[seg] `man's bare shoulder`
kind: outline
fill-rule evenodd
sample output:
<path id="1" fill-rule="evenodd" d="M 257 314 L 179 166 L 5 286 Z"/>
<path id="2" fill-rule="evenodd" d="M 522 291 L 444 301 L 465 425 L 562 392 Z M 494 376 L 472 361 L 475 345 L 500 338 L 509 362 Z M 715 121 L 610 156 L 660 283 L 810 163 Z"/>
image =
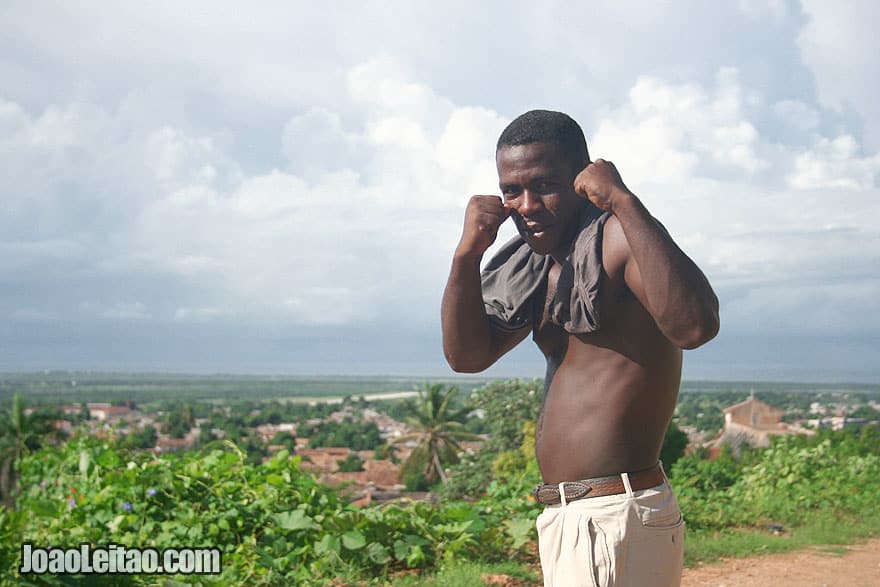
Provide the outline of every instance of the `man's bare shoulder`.
<path id="1" fill-rule="evenodd" d="M 615 276 L 620 274 L 624 269 L 628 260 L 631 255 L 631 250 L 620 222 L 613 214 L 606 221 L 603 228 L 602 247 L 602 256 L 603 268 L 609 276 Z"/>

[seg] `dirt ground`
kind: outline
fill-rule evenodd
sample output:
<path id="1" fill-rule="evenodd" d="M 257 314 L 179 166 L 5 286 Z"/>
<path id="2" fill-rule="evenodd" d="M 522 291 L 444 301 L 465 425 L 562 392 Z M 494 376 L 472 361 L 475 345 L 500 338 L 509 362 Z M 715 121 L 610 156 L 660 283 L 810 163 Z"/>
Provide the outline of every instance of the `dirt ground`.
<path id="1" fill-rule="evenodd" d="M 789 553 L 737 559 L 724 559 L 718 562 L 684 569 L 680 587 L 880 587 L 880 539 L 875 539 L 863 544 L 849 545 L 845 547 L 818 547 Z M 540 587 L 541 581 L 535 584 L 505 575 L 484 574 L 482 578 L 485 585 L 495 587 Z M 536 565 L 536 572 L 540 577 L 540 567 Z"/>
<path id="2" fill-rule="evenodd" d="M 742 559 L 732 559 L 684 570 L 682 587 L 730 587 L 744 585 L 751 587 L 880 587 L 880 540 L 874 540 L 863 544 L 847 546 L 846 554 L 839 554 L 832 549 L 821 547 L 797 552 Z"/>

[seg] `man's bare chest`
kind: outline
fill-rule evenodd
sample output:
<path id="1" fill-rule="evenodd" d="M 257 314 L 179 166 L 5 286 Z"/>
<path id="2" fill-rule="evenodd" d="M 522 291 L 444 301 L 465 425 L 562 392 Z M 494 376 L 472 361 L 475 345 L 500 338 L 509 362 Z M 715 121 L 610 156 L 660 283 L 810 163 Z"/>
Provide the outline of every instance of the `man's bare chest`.
<path id="1" fill-rule="evenodd" d="M 550 268 L 542 296 L 535 300 L 536 318 L 533 328 L 533 339 L 547 358 L 557 355 L 564 355 L 570 338 L 574 338 L 581 344 L 601 344 L 602 340 L 612 336 L 630 321 L 630 315 L 641 315 L 640 305 L 623 280 L 622 275 L 608 274 L 603 271 L 595 307 L 600 326 L 595 333 L 573 335 L 565 331 L 558 319 L 554 320 L 554 306 L 557 305 L 556 294 L 561 268 L 557 263 Z"/>

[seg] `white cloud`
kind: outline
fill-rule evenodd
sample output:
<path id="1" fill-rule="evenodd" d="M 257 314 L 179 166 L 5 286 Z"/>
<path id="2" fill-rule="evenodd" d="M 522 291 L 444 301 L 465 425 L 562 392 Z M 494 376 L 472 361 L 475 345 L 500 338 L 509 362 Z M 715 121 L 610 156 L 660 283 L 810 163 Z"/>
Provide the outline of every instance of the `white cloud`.
<path id="1" fill-rule="evenodd" d="M 99 159 L 115 152 L 141 153 L 142 167 L 135 170 L 141 194 L 121 195 L 132 208 L 110 235 L 88 234 L 82 243 L 113 243 L 93 263 L 109 275 L 138 270 L 174 284 L 167 300 L 151 310 L 131 305 L 111 305 L 105 316 L 205 321 L 250 316 L 312 324 L 336 324 L 381 320 L 399 311 L 420 322 L 432 318 L 468 195 L 495 192 L 494 141 L 507 120 L 490 108 L 456 105 L 424 85 L 406 80 L 393 62 L 372 60 L 351 69 L 346 89 L 355 108 L 345 115 L 320 106 L 291 117 L 278 131 L 276 143 L 291 167 L 247 174 L 235 158 L 234 142 L 222 133 L 197 133 L 166 124 L 132 127 L 125 116 L 95 115 L 103 130 L 78 148 L 94 149 Z M 610 111 L 591 141 L 594 155 L 613 159 L 633 189 L 646 188 L 645 200 L 720 283 L 763 283 L 767 274 L 776 273 L 795 279 L 811 270 L 788 260 L 806 245 L 775 237 L 782 231 L 813 228 L 816 221 L 843 226 L 861 226 L 854 216 L 819 214 L 823 186 L 871 193 L 878 158 L 858 156 L 859 148 L 851 136 L 828 138 L 817 134 L 818 125 L 808 121 L 800 130 L 811 132 L 812 146 L 776 144 L 761 133 L 768 117 L 789 125 L 817 109 L 797 101 L 770 103 L 758 92 L 744 88 L 735 69 L 722 68 L 711 84 L 671 83 L 657 77 L 641 77 L 632 85 L 627 102 Z M 34 117 L 7 100 L 3 118 L 27 133 L 42 120 L 70 120 L 49 111 Z M 94 215 L 113 208 L 116 202 L 101 195 L 92 201 Z M 819 258 L 837 260 L 841 246 L 825 244 Z M 109 124 L 117 124 L 116 143 L 102 144 Z M 65 153 L 75 147 L 62 141 L 55 148 Z M 785 176 L 791 187 L 809 194 L 786 193 Z M 767 184 L 769 167 L 781 177 Z M 514 232 L 505 225 L 499 243 Z"/>
<path id="2" fill-rule="evenodd" d="M 355 66 L 348 74 L 348 87 L 352 100 L 356 103 L 366 105 L 372 116 L 402 118 L 417 120 L 428 126 L 432 127 L 454 107 L 450 101 L 439 97 L 427 86 L 406 80 L 399 65 L 390 59 L 373 59 Z"/>
<path id="3" fill-rule="evenodd" d="M 822 136 L 818 108 L 795 101 L 770 103 L 761 93 L 744 89 L 732 69 L 720 70 L 713 85 L 674 84 L 655 78 L 640 78 L 630 91 L 628 102 L 611 111 L 596 133 L 594 155 L 613 159 L 628 185 L 637 192 L 708 274 L 722 294 L 722 311 L 727 329 L 737 333 L 785 331 L 822 332 L 866 332 L 880 327 L 880 323 L 862 312 L 880 292 L 873 265 L 880 256 L 880 233 L 876 228 L 880 152 L 866 157 L 853 135 Z M 779 138 L 771 134 L 778 124 L 796 127 L 807 142 Z"/>
<path id="4" fill-rule="evenodd" d="M 511 117 L 534 106 L 566 110 L 583 124 L 594 156 L 614 160 L 626 180 L 721 288 L 726 329 L 804 329 L 803 313 L 815 315 L 813 323 L 859 333 L 874 324 L 859 317 L 876 291 L 872 262 L 880 255 L 876 228 L 880 147 L 874 4 L 740 0 L 728 5 L 686 2 L 660 7 L 632 1 L 605 6 L 452 3 L 442 9 L 417 3 L 334 6 L 271 2 L 246 11 L 230 3 L 53 6 L 51 19 L 41 4 L 11 4 L 0 27 L 0 78 L 0 232 L 0 278 L 6 282 L 0 312 L 17 320 L 69 315 L 139 328 L 149 322 L 325 326 L 413 324 L 435 333 L 439 299 L 468 196 L 498 190 L 493 155 L 498 134 Z M 506 222 L 498 241 L 514 233 Z M 618 43 L 623 28 L 632 42 Z"/>
<path id="5" fill-rule="evenodd" d="M 400 311 L 386 303 L 390 299 L 420 320 L 433 313 L 424 308 L 426 298 L 436 304 L 443 278 L 437 267 L 446 264 L 457 236 L 462 208 L 471 192 L 496 190 L 492 145 L 505 121 L 489 108 L 454 107 L 425 87 L 399 79 L 391 66 L 367 63 L 352 70 L 351 99 L 360 104 L 359 125 L 346 128 L 339 113 L 316 108 L 290 119 L 281 132 L 281 147 L 295 172 L 277 169 L 262 174 L 242 175 L 222 144 L 206 136 L 193 136 L 181 129 L 165 127 L 146 133 L 146 173 L 157 189 L 130 217 L 131 224 L 115 236 L 120 249 L 104 266 L 118 272 L 134 264 L 169 278 L 194 285 L 213 302 L 207 315 L 196 300 L 176 299 L 164 313 L 179 321 L 247 315 L 279 318 L 307 324 L 367 321 Z M 401 113 L 393 107 L 398 88 L 420 104 Z M 218 169 L 228 180 L 219 183 L 205 168 Z M 359 84 L 375 85 L 379 92 L 366 96 Z M 337 149 L 353 157 L 333 157 Z M 359 172 L 349 168 L 356 161 Z"/>
<path id="6" fill-rule="evenodd" d="M 315 178 L 331 170 L 359 167 L 363 162 L 363 156 L 357 152 L 364 148 L 362 136 L 345 130 L 339 115 L 319 106 L 290 119 L 284 127 L 282 134 L 282 149 L 290 165 L 291 170 L 306 177 Z"/>
<path id="7" fill-rule="evenodd" d="M 851 135 L 842 135 L 832 139 L 821 137 L 811 150 L 796 155 L 794 169 L 787 177 L 789 184 L 796 189 L 838 189 L 842 188 L 862 191 L 877 188 L 877 179 L 880 175 L 880 152 L 868 157 L 858 157 L 858 144 Z"/>
<path id="8" fill-rule="evenodd" d="M 463 188 L 465 193 L 477 194 L 482 190 L 493 188 L 497 183 L 497 174 L 494 162 L 494 141 L 500 134 L 509 121 L 490 109 L 476 107 L 462 107 L 453 111 L 436 145 L 436 159 L 439 164 L 438 172 L 452 186 L 459 190 Z M 460 199 L 456 196 L 455 203 L 460 203 Z"/>
<path id="9" fill-rule="evenodd" d="M 808 132 L 816 130 L 820 120 L 818 111 L 809 105 L 799 100 L 783 100 L 776 102 L 773 106 L 773 111 L 777 118 L 786 125 L 799 131 Z"/>
<path id="10" fill-rule="evenodd" d="M 302 208 L 310 206 L 305 182 L 295 176 L 273 170 L 270 174 L 247 179 L 239 188 L 234 195 L 238 210 L 248 216 L 266 219 L 288 217 L 299 213 Z"/>
<path id="11" fill-rule="evenodd" d="M 712 174 L 714 169 L 721 168 L 751 175 L 765 168 L 769 165 L 755 151 L 760 135 L 749 119 L 753 98 L 744 97 L 734 69 L 724 68 L 717 73 L 715 88 L 705 88 L 698 84 L 670 84 L 657 78 L 641 77 L 630 90 L 628 103 L 610 114 L 599 126 L 593 139 L 594 157 L 615 158 L 627 168 L 627 176 L 637 182 L 657 182 L 680 181 L 690 176 Z"/>
<path id="12" fill-rule="evenodd" d="M 880 68 L 880 53 L 877 42 L 876 24 L 880 19 L 880 10 L 877 3 L 870 0 L 852 0 L 841 3 L 833 3 L 820 0 L 802 0 L 801 4 L 808 20 L 797 40 L 804 62 L 812 69 L 823 105 L 840 110 L 854 109 L 863 119 L 866 144 L 873 149 L 880 149 L 880 107 L 876 98 L 880 90 L 880 80 L 876 73 Z"/>

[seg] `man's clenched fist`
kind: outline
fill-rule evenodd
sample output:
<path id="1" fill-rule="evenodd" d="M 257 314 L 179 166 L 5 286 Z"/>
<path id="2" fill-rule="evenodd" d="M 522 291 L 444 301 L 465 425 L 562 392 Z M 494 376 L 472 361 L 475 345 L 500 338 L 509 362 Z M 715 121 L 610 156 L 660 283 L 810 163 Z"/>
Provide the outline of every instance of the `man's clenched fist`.
<path id="1" fill-rule="evenodd" d="M 504 204 L 499 196 L 489 195 L 476 195 L 471 197 L 467 206 L 462 237 L 458 247 L 458 252 L 463 254 L 482 255 L 495 241 L 499 227 L 507 218 L 510 214 L 510 209 Z"/>
<path id="2" fill-rule="evenodd" d="M 590 163 L 579 173 L 574 182 L 575 191 L 585 197 L 600 209 L 613 212 L 614 197 L 623 194 L 631 194 L 624 184 L 620 175 L 613 163 L 597 158 L 594 162 Z"/>

